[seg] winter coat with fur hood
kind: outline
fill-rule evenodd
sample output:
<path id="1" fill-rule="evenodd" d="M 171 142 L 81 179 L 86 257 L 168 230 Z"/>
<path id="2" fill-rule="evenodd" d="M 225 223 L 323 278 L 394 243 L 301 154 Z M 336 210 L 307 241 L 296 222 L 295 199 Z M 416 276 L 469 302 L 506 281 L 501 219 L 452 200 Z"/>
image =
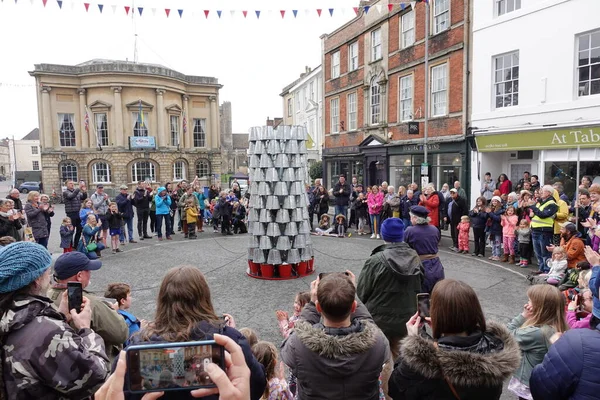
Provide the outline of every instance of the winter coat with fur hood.
<path id="1" fill-rule="evenodd" d="M 366 308 L 360 302 L 353 316 L 350 328 L 327 328 L 319 323 L 320 316 L 312 302 L 305 306 L 298 321 L 289 337 L 283 343 L 281 353 L 282 360 L 290 368 L 298 383 L 298 393 L 297 400 L 326 400 L 333 399 L 356 400 L 379 400 L 379 386 L 378 379 L 385 361 L 391 362 L 391 355 L 388 341 L 374 323 Z"/>
<path id="2" fill-rule="evenodd" d="M 461 400 L 480 399 L 500 399 L 504 381 L 508 379 L 520 363 L 520 348 L 505 326 L 489 321 L 485 334 L 478 332 L 466 337 L 450 336 L 440 338 L 437 343 L 419 336 L 407 336 L 401 343 L 401 356 L 389 381 L 389 395 L 395 400 L 409 399 L 432 400 L 457 400 L 445 379 L 451 383 Z"/>

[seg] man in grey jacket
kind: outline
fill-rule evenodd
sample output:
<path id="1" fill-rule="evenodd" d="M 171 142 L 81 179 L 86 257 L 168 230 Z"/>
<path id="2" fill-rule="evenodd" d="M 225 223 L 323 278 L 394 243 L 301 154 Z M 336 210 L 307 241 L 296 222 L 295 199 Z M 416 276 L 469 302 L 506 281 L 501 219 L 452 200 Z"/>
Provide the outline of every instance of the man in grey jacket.
<path id="1" fill-rule="evenodd" d="M 79 187 L 75 188 L 75 184 L 73 180 L 69 180 L 65 182 L 66 189 L 63 193 L 63 199 L 65 206 L 65 213 L 71 220 L 72 224 L 75 228 L 73 247 L 76 247 L 79 241 L 83 227 L 79 215 L 82 203 L 87 197 L 86 187 L 84 183 L 80 181 Z"/>
<path id="2" fill-rule="evenodd" d="M 354 275 L 347 270 L 348 276 L 341 273 L 332 273 L 311 283 L 311 302 L 305 306 L 294 330 L 282 345 L 281 356 L 284 363 L 289 366 L 298 383 L 298 400 L 313 399 L 379 400 L 379 379 L 384 363 L 392 361 L 388 341 L 373 321 L 365 306 L 355 300 L 356 291 Z"/>
<path id="3" fill-rule="evenodd" d="M 108 194 L 104 192 L 104 186 L 98 183 L 96 192 L 90 196 L 91 202 L 92 200 L 94 210 L 99 219 L 102 223 L 102 236 L 104 244 L 106 245 L 106 239 L 108 235 L 109 223 L 108 225 L 107 215 L 109 207 L 110 201 Z"/>

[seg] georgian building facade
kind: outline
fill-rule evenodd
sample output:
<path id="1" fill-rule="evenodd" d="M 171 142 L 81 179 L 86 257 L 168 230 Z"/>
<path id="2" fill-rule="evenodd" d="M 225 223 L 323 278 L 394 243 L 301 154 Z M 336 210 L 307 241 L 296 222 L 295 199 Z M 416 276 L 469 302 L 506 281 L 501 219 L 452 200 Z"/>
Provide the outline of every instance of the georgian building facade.
<path id="1" fill-rule="evenodd" d="M 219 84 L 217 78 L 185 75 L 159 65 L 133 63 L 108 60 L 93 60 L 76 66 L 38 64 L 30 73 L 36 80 L 41 153 L 42 179 L 46 188 L 60 189 L 66 179 L 83 180 L 90 186 L 101 183 L 112 189 L 127 183 L 131 188 L 139 181 L 163 183 L 199 177 L 202 185 L 208 185 L 220 176 L 221 166 L 219 123 Z"/>

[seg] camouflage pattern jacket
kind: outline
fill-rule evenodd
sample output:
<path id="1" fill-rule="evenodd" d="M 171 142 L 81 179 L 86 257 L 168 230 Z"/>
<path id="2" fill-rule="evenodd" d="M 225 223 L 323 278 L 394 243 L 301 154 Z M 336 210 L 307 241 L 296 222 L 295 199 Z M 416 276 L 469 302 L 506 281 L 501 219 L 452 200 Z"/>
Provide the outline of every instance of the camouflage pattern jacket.
<path id="1" fill-rule="evenodd" d="M 0 320 L 0 339 L 2 343 L 2 377 L 7 397 L 11 399 L 34 399 L 38 400 L 61 399 L 83 399 L 91 396 L 107 377 L 108 367 L 102 338 L 90 329 L 82 329 L 77 333 L 67 324 L 63 315 L 54 308 L 50 299 L 39 296 L 28 296 L 17 299 L 11 308 Z"/>

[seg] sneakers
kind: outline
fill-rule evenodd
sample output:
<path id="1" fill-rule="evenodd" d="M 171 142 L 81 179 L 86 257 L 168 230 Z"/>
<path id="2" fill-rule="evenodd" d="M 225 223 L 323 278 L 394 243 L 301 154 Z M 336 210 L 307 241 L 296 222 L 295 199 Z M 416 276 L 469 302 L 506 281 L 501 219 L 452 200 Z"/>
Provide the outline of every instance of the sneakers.
<path id="1" fill-rule="evenodd" d="M 478 254 L 477 256 L 481 258 L 485 257 L 484 256 L 483 254 Z"/>
<path id="2" fill-rule="evenodd" d="M 163 238 L 162 237 L 158 237 L 159 242 L 160 241 L 163 241 Z"/>
<path id="3" fill-rule="evenodd" d="M 374 234 L 372 234 L 370 238 L 371 239 L 375 239 L 376 235 Z"/>
<path id="4" fill-rule="evenodd" d="M 116 253 L 123 252 L 121 249 L 117 248 L 115 251 Z"/>
<path id="5" fill-rule="evenodd" d="M 166 239 L 169 240 L 173 240 L 171 236 L 167 236 Z"/>
<path id="6" fill-rule="evenodd" d="M 493 256 L 489 258 L 491 261 L 500 261 L 500 257 L 497 256 Z"/>
<path id="7" fill-rule="evenodd" d="M 125 245 L 125 242 L 123 241 L 120 242 L 121 245 Z"/>
<path id="8" fill-rule="evenodd" d="M 471 256 L 478 256 L 478 254 L 476 253 L 472 253 Z"/>
<path id="9" fill-rule="evenodd" d="M 376 239 L 380 239 L 380 235 L 378 233 L 376 236 Z"/>
<path id="10" fill-rule="evenodd" d="M 135 244 L 138 242 L 134 240 L 129 240 L 129 243 Z"/>
<path id="11" fill-rule="evenodd" d="M 112 250 L 112 254 L 116 254 L 116 250 Z"/>
<path id="12" fill-rule="evenodd" d="M 449 249 L 453 251 L 456 251 L 457 250 L 456 247 L 452 246 L 450 246 Z"/>

